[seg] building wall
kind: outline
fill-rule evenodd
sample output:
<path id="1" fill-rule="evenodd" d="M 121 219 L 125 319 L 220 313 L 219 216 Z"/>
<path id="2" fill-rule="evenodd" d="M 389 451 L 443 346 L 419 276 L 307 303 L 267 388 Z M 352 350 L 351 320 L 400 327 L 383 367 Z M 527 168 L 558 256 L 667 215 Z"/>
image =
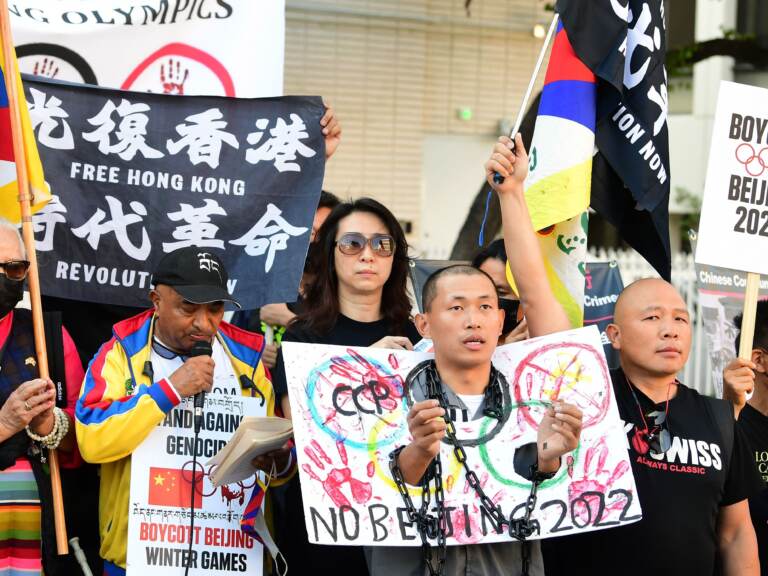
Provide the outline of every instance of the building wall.
<path id="1" fill-rule="evenodd" d="M 410 228 L 409 241 L 424 254 L 437 258 L 448 255 L 471 202 L 483 180 L 482 162 L 505 121 L 507 130 L 514 120 L 542 42 L 531 34 L 535 24 L 547 25 L 553 14 L 544 10 L 544 0 L 473 0 L 468 17 L 462 0 L 287 0 L 285 94 L 322 94 L 337 110 L 344 130 L 341 148 L 327 167 L 326 187 L 342 197 L 373 196 L 386 204 Z M 679 215 L 691 211 L 690 203 L 679 203 L 677 189 L 702 194 L 709 151 L 709 138 L 719 82 L 725 78 L 768 87 L 768 73 L 735 71 L 729 58 L 712 58 L 694 66 L 692 77 L 672 79 L 669 109 L 672 232 L 673 248 L 679 247 Z M 669 34 L 677 30 L 680 44 L 717 37 L 735 26 L 738 0 L 669 0 L 668 18 L 679 18 Z M 461 108 L 471 110 L 472 118 L 462 120 L 456 112 Z"/>
<path id="2" fill-rule="evenodd" d="M 411 224 L 410 240 L 417 244 L 452 245 L 472 197 L 482 181 L 482 162 L 478 164 L 477 141 L 487 139 L 488 149 L 499 132 L 499 121 L 514 118 L 542 43 L 531 34 L 535 23 L 546 23 L 552 18 L 539 0 L 473 0 L 469 17 L 464 10 L 464 0 L 287 0 L 285 94 L 321 94 L 336 108 L 343 127 L 342 146 L 327 167 L 326 188 L 343 197 L 373 196 L 386 204 L 403 221 Z M 441 202 L 446 217 L 439 220 L 444 224 L 435 230 L 433 218 L 427 231 L 423 225 L 435 202 Z M 474 152 L 462 155 L 460 146 L 453 145 L 464 137 Z M 460 120 L 457 114 L 459 108 L 471 109 L 472 119 Z M 441 149 L 446 151 L 444 165 L 439 164 Z M 425 162 L 425 145 L 430 159 Z"/>

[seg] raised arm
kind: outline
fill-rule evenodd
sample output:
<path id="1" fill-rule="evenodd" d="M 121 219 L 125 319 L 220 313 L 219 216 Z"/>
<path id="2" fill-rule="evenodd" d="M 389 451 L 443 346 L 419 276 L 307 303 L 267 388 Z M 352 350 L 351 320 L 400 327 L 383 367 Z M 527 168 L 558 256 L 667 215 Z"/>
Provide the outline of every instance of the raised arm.
<path id="1" fill-rule="evenodd" d="M 514 146 L 510 138 L 502 136 L 495 145 L 491 156 L 485 165 L 487 180 L 499 197 L 501 209 L 504 241 L 510 268 L 516 283 L 531 337 L 569 329 L 570 323 L 562 307 L 555 297 L 548 282 L 541 252 L 536 234 L 533 229 L 524 194 L 524 182 L 528 172 L 528 158 L 520 135 L 518 133 Z M 493 180 L 494 173 L 500 173 L 504 178 L 503 184 L 496 184 Z"/>

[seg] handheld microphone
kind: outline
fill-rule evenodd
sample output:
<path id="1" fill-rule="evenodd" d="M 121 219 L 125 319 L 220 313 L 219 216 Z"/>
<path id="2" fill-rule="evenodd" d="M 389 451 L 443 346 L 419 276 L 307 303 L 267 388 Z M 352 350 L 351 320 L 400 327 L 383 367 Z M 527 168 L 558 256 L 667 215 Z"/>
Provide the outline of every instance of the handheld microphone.
<path id="1" fill-rule="evenodd" d="M 195 434 L 198 434 L 202 426 L 205 392 L 201 391 L 194 395 L 194 424 Z M 202 356 L 212 356 L 212 347 L 210 343 L 206 341 L 197 341 L 190 350 L 189 357 Z"/>

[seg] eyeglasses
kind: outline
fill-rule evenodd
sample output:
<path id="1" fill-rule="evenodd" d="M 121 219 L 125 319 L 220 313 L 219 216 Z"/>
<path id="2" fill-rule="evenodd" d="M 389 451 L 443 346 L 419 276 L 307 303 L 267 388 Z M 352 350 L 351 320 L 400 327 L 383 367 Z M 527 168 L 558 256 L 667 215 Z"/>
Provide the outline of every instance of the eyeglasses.
<path id="1" fill-rule="evenodd" d="M 0 267 L 8 278 L 12 280 L 20 281 L 25 279 L 30 266 L 30 262 L 25 260 L 11 260 L 4 262 L 0 262 Z"/>
<path id="2" fill-rule="evenodd" d="M 366 244 L 370 245 L 371 249 L 376 255 L 384 257 L 391 257 L 395 249 L 395 240 L 391 235 L 383 234 L 375 234 L 370 238 L 366 238 L 362 233 L 346 233 L 339 238 L 335 243 L 338 247 L 341 253 L 347 255 L 357 255 L 364 251 Z"/>

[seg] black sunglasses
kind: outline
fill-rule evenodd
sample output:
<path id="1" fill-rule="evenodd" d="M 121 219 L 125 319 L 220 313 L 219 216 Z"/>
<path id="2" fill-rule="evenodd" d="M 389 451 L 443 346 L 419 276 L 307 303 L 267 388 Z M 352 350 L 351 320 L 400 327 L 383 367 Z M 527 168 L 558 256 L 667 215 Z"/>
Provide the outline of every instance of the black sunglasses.
<path id="1" fill-rule="evenodd" d="M 0 267 L 8 278 L 12 280 L 20 281 L 25 279 L 27 275 L 30 266 L 30 262 L 25 260 L 10 260 L 5 262 L 0 262 Z"/>
<path id="2" fill-rule="evenodd" d="M 654 411 L 646 415 L 649 418 L 654 418 L 654 426 L 646 432 L 645 437 L 648 447 L 650 453 L 657 456 L 666 453 L 671 447 L 671 435 L 665 426 L 666 420 L 666 412 Z"/>
<path id="3" fill-rule="evenodd" d="M 335 243 L 341 253 L 347 255 L 357 255 L 364 251 L 366 244 L 370 245 L 371 249 L 377 256 L 388 257 L 392 256 L 395 250 L 395 240 L 391 235 L 385 234 L 375 234 L 367 239 L 363 234 L 353 232 L 344 234 Z"/>

